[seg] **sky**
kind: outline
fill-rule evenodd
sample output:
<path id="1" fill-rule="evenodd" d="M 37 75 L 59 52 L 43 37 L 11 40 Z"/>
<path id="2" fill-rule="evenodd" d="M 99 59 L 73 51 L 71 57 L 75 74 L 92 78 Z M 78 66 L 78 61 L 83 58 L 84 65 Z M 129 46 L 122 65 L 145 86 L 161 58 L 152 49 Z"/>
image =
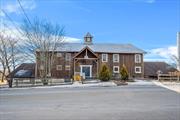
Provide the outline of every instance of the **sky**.
<path id="1" fill-rule="evenodd" d="M 37 17 L 41 19 L 46 19 L 54 23 L 57 23 L 65 27 L 66 40 L 70 42 L 83 42 L 83 38 L 86 33 L 89 32 L 94 36 L 93 41 L 95 43 L 118 43 L 116 44 L 130 43 L 147 52 L 145 56 L 145 61 L 162 61 L 171 62 L 170 55 L 177 55 L 176 48 L 176 35 L 179 30 L 180 32 L 180 0 L 20 0 L 21 3 L 30 20 L 33 20 L 34 17 Z M 7 13 L 17 26 L 20 25 L 25 17 L 17 1 L 18 0 L 1 0 L 1 12 L 0 10 L 1 27 L 2 29 L 2 23 L 5 23 L 13 29 L 13 24 L 9 20 L 2 10 L 3 10 Z"/>

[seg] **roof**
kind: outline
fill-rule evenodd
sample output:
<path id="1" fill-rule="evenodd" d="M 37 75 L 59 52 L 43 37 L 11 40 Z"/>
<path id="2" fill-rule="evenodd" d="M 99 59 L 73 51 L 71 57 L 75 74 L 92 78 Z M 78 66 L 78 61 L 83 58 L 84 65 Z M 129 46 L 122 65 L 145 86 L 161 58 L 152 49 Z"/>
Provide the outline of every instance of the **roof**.
<path id="1" fill-rule="evenodd" d="M 171 72 L 177 71 L 177 69 L 170 65 L 165 62 L 144 62 L 144 76 L 158 77 L 157 76 L 157 72 L 160 71 L 164 74 L 168 74 L 166 73 Z"/>
<path id="2" fill-rule="evenodd" d="M 19 66 L 7 76 L 10 78 L 35 78 L 35 68 L 36 64 L 34 63 L 24 63 Z"/>
<path id="3" fill-rule="evenodd" d="M 142 54 L 146 53 L 146 52 L 138 48 L 131 44 L 90 44 L 74 43 L 64 43 L 64 45 L 59 46 L 57 49 L 57 51 L 68 52 L 78 52 L 80 51 L 87 46 L 94 52 L 105 53 L 142 53 Z"/>
<path id="4" fill-rule="evenodd" d="M 89 32 L 84 36 L 87 37 L 93 37 Z"/>

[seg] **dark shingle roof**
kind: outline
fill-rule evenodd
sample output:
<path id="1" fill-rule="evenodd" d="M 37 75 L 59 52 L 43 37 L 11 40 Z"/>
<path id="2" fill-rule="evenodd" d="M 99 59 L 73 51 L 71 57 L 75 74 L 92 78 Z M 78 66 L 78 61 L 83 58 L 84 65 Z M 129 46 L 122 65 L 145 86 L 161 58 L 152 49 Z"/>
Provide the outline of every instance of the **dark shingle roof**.
<path id="1" fill-rule="evenodd" d="M 19 66 L 13 71 L 8 75 L 8 78 L 34 78 L 35 76 L 35 68 L 36 64 L 34 63 L 24 63 Z"/>
<path id="2" fill-rule="evenodd" d="M 177 71 L 177 69 L 168 64 L 164 62 L 144 62 L 144 76 L 146 77 L 150 76 L 148 77 L 157 77 L 157 72 L 160 71 L 164 74 L 168 74 L 166 73 L 171 72 Z"/>

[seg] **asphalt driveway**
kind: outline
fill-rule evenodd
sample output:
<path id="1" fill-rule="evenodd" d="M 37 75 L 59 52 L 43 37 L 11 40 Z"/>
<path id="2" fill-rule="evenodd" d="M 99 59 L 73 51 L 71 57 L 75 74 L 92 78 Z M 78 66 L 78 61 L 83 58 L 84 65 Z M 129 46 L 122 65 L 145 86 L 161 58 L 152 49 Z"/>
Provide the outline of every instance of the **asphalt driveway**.
<path id="1" fill-rule="evenodd" d="M 133 85 L 114 87 L 98 87 L 76 88 L 36 88 L 5 90 L 0 90 L 0 119 L 3 120 L 180 120 L 180 94 L 161 87 L 150 84 L 148 85 Z"/>

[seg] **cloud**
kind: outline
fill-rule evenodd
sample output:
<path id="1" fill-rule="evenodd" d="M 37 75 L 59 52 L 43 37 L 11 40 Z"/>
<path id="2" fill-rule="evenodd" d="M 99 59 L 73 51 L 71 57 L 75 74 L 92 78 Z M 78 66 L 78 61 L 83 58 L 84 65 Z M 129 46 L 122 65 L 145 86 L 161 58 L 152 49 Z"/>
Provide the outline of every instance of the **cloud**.
<path id="1" fill-rule="evenodd" d="M 19 39 L 23 39 L 22 34 L 19 32 L 20 30 L 21 32 L 20 28 L 19 31 L 18 30 L 17 31 L 18 25 L 20 23 L 16 23 L 17 27 L 16 29 L 15 27 L 9 24 L 11 23 L 7 20 L 4 20 L 4 23 L 8 26 L 4 26 L 3 23 L 0 23 L 0 25 L 3 27 L 0 28 L 0 32 L 1 32 L 5 35 L 12 37 L 10 38 L 18 39 L 20 43 L 21 42 L 23 42 Z M 81 39 L 67 36 L 65 36 L 63 41 L 67 43 L 67 42 L 72 43 L 78 43 L 82 40 Z"/>
<path id="2" fill-rule="evenodd" d="M 163 48 L 152 49 L 152 53 L 160 55 L 162 57 L 168 58 L 173 55 L 177 56 L 177 52 L 175 51 L 177 51 L 177 47 L 175 46 L 171 46 Z"/>
<path id="3" fill-rule="evenodd" d="M 75 43 L 82 41 L 81 40 L 81 39 L 70 37 L 66 37 L 68 36 L 64 37 L 64 42 Z"/>
<path id="4" fill-rule="evenodd" d="M 8 13 L 22 14 L 20 13 L 22 13 L 21 8 L 18 2 L 18 1 L 14 2 L 7 2 L 3 5 L 2 9 Z M 26 0 L 24 1 L 20 1 L 22 6 L 23 6 L 24 10 L 29 11 L 27 10 L 32 10 L 36 8 L 36 4 L 34 0 Z M 1 10 L 0 16 L 4 16 L 4 13 L 3 15 Z"/>
<path id="5" fill-rule="evenodd" d="M 155 48 L 157 49 L 146 50 L 149 51 L 148 53 L 145 57 L 145 61 L 161 61 L 172 62 L 172 57 L 173 55 L 177 56 L 177 46 L 167 46 L 169 47 Z"/>

